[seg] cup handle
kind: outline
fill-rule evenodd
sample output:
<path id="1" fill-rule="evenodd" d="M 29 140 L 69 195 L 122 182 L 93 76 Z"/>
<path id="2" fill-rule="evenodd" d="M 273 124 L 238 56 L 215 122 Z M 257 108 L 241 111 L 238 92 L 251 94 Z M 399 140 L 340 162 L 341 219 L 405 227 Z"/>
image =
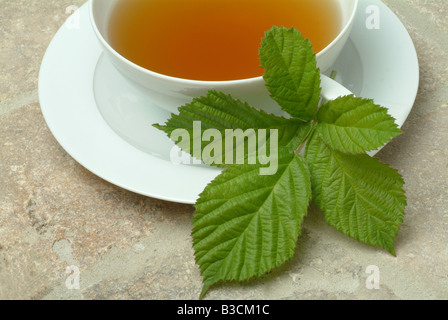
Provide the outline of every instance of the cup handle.
<path id="1" fill-rule="evenodd" d="M 348 95 L 352 95 L 353 93 L 336 81 L 332 79 L 325 75 L 321 74 L 321 84 L 322 90 L 321 95 L 324 101 L 322 102 L 326 102 L 332 100 L 333 100 L 339 97 Z"/>

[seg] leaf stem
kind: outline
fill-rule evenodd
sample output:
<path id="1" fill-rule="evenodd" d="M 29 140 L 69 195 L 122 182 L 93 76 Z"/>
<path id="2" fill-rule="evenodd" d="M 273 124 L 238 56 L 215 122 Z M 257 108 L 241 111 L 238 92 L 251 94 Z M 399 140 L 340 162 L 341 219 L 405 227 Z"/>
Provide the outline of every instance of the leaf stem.
<path id="1" fill-rule="evenodd" d="M 296 150 L 295 152 L 295 156 L 296 155 L 300 154 L 303 149 L 307 144 L 307 143 L 313 134 L 317 126 L 318 122 L 317 120 L 313 120 L 313 125 L 305 139 L 303 141 Z"/>
<path id="2" fill-rule="evenodd" d="M 335 80 L 337 76 L 338 72 L 337 74 L 337 71 L 333 70 L 330 75 L 330 78 L 333 80 Z"/>

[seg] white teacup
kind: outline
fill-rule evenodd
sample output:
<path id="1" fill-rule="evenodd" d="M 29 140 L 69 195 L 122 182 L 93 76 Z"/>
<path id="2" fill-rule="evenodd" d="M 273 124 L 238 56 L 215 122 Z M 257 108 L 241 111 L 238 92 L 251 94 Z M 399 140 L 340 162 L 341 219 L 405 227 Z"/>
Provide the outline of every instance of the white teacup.
<path id="1" fill-rule="evenodd" d="M 254 106 L 276 114 L 282 113 L 277 104 L 269 96 L 263 77 L 258 77 L 238 80 L 224 81 L 201 81 L 184 79 L 168 76 L 145 69 L 126 59 L 111 47 L 108 41 L 108 31 L 109 19 L 116 3 L 121 0 L 90 0 L 90 15 L 93 28 L 107 56 L 120 73 L 133 82 L 144 94 L 148 95 L 155 104 L 173 113 L 177 113 L 179 107 L 189 102 L 194 98 L 205 94 L 211 89 L 225 92 Z M 358 0 L 334 0 L 339 2 L 342 14 L 342 28 L 337 37 L 325 48 L 316 55 L 318 66 L 322 72 L 327 71 L 334 64 L 345 45 L 349 37 L 352 28 L 358 5 Z M 339 96 L 350 94 L 348 90 L 336 82 L 322 75 L 322 96 L 327 100 L 333 99 Z"/>

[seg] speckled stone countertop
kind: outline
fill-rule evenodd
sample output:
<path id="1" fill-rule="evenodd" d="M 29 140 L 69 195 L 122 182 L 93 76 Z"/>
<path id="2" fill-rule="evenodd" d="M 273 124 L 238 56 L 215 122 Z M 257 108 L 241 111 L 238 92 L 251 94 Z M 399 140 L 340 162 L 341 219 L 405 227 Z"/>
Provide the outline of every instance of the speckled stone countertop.
<path id="1" fill-rule="evenodd" d="M 0 0 L 0 295 L 0 299 L 196 299 L 201 289 L 202 279 L 194 259 L 190 236 L 193 206 L 166 202 L 134 194 L 108 183 L 86 170 L 68 155 L 56 141 L 47 127 L 41 112 L 37 93 L 39 68 L 45 51 L 53 36 L 68 17 L 66 10 L 70 5 L 81 6 L 85 0 Z M 448 19 L 448 2 L 444 0 L 384 0 L 407 28 L 416 46 L 420 64 L 420 88 L 415 105 L 403 128 L 404 134 L 385 147 L 377 156 L 382 160 L 389 163 L 404 176 L 408 202 L 405 219 L 396 242 L 397 257 L 393 257 L 385 251 L 365 246 L 349 239 L 327 225 L 320 214 L 312 214 L 305 219 L 303 232 L 295 257 L 284 266 L 257 280 L 245 285 L 229 284 L 217 286 L 207 295 L 206 299 L 448 299 Z M 365 285 L 368 275 L 365 268 L 375 264 L 381 272 L 380 290 L 369 290 Z M 69 265 L 79 268 L 79 289 L 70 290 L 66 284 Z"/>

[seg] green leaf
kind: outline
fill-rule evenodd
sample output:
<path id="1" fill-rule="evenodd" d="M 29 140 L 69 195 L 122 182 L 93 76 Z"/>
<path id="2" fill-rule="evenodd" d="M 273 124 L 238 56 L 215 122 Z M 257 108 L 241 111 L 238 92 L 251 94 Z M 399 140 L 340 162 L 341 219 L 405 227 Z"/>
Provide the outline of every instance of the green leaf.
<path id="1" fill-rule="evenodd" d="M 246 280 L 254 276 L 259 276 L 282 264 L 293 256 L 296 243 L 301 231 L 301 225 L 311 198 L 310 175 L 303 157 L 286 152 L 280 152 L 277 172 L 273 175 L 259 175 L 260 165 L 232 166 L 225 170 L 205 188 L 195 206 L 196 210 L 193 222 L 194 228 L 192 233 L 196 260 L 199 265 L 204 279 L 203 296 L 211 285 L 219 281 Z"/>
<path id="2" fill-rule="evenodd" d="M 393 117 L 388 114 L 386 108 L 375 105 L 373 101 L 368 99 L 356 98 L 350 95 L 328 102 L 319 109 L 318 116 L 319 123 L 316 129 L 316 131 L 325 143 L 333 149 L 346 153 L 351 153 L 356 154 L 377 149 L 401 133 Z"/>
<path id="3" fill-rule="evenodd" d="M 404 182 L 399 173 L 395 170 L 375 159 L 365 154 L 357 155 L 349 155 L 333 150 L 323 143 L 318 135 L 314 135 L 307 146 L 306 157 L 311 173 L 312 189 L 314 201 L 323 212 L 328 223 L 350 237 L 370 245 L 374 245 L 384 248 L 394 255 L 394 239 L 403 220 L 404 210 L 406 203 L 405 193 L 403 189 Z"/>
<path id="4" fill-rule="evenodd" d="M 294 28 L 290 29 L 274 27 L 266 33 L 262 41 L 262 45 L 259 52 L 261 64 L 265 69 L 264 77 L 267 88 L 270 92 L 272 97 L 281 107 L 284 111 L 288 112 L 291 116 L 307 121 L 314 118 L 316 114 L 321 92 L 320 83 L 320 71 L 316 65 L 316 59 L 310 41 L 303 38 L 300 32 Z"/>
<path id="5" fill-rule="evenodd" d="M 394 255 L 394 239 L 403 220 L 406 197 L 403 189 L 404 181 L 398 172 L 374 158 L 369 157 L 365 152 L 379 148 L 401 132 L 385 109 L 368 100 L 347 96 L 326 103 L 318 110 L 320 95 L 320 74 L 310 41 L 303 38 L 298 30 L 274 27 L 265 34 L 260 51 L 260 61 L 265 70 L 264 80 L 272 98 L 293 118 L 287 119 L 268 114 L 221 92 L 212 91 L 184 106 L 163 125 L 153 125 L 164 132 L 183 150 L 206 163 L 227 168 L 204 189 L 196 203 L 192 234 L 196 260 L 204 280 L 201 297 L 216 283 L 222 281 L 244 281 L 256 276 L 260 276 L 281 265 L 293 256 L 311 197 L 323 212 L 328 223 L 350 237 L 368 244 L 384 248 Z M 270 150 L 270 157 L 251 164 L 252 151 L 245 142 L 256 141 L 258 146 Z M 235 144 L 226 145 L 227 138 L 232 136 L 239 131 Z M 306 144 L 305 157 L 298 154 Z M 231 154 L 232 165 L 227 162 L 227 154 Z M 259 140 L 265 129 L 266 141 Z"/>
<path id="6" fill-rule="evenodd" d="M 172 138 L 177 136 L 172 133 L 179 129 L 185 129 L 188 134 L 189 139 L 179 139 L 176 143 L 183 150 L 208 164 L 220 167 L 229 167 L 229 161 L 224 161 L 230 153 L 231 164 L 246 163 L 250 153 L 247 146 L 247 140 L 253 135 L 258 144 L 257 151 L 262 147 L 260 137 L 260 129 L 266 129 L 266 139 L 265 146 L 269 151 L 270 147 L 271 130 L 277 130 L 275 143 L 274 147 L 284 147 L 293 151 L 302 143 L 310 131 L 312 125 L 296 119 L 287 119 L 275 116 L 254 108 L 243 102 L 221 92 L 211 91 L 205 96 L 196 98 L 190 103 L 179 108 L 179 115 L 173 114 L 165 125 L 153 125 L 158 129 L 162 130 Z M 204 134 L 207 130 L 213 133 L 210 129 L 216 129 L 215 135 L 217 139 L 206 139 Z M 228 137 L 234 140 L 233 149 L 226 148 L 225 140 Z M 206 148 L 215 150 L 212 156 L 208 156 L 208 152 L 203 152 Z M 237 152 L 241 145 L 244 149 L 243 154 Z"/>

